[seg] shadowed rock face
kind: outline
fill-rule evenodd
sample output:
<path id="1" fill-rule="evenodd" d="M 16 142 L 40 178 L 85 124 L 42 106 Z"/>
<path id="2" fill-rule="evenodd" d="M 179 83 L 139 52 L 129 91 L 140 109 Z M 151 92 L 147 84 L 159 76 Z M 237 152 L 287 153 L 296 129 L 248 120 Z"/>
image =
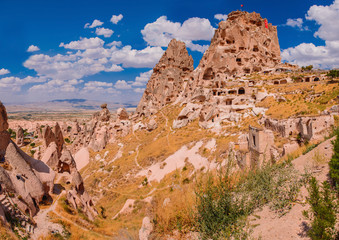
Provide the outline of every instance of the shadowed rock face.
<path id="1" fill-rule="evenodd" d="M 8 121 L 6 109 L 4 105 L 0 101 L 0 160 L 3 158 L 5 151 L 9 143 L 10 139 L 10 135 L 7 131 L 8 127 Z"/>
<path id="2" fill-rule="evenodd" d="M 184 43 L 173 39 L 169 44 L 167 49 L 157 65 L 153 68 L 153 73 L 147 85 L 147 87 L 137 108 L 137 114 L 148 116 L 158 110 L 166 104 L 170 103 L 175 101 L 182 91 L 184 82 L 183 78 L 193 71 L 193 59 L 188 53 Z"/>
<path id="3" fill-rule="evenodd" d="M 39 204 L 43 197 L 48 195 L 53 186 L 55 174 L 47 165 L 40 161 L 32 159 L 26 154 L 18 148 L 18 147 L 14 142 L 10 140 L 10 134 L 7 132 L 8 126 L 6 109 L 0 101 L 0 124 L 1 128 L 0 135 L 0 157 L 6 164 L 6 169 L 0 166 L 0 186 L 1 184 L 0 192 L 6 191 L 7 192 L 13 193 L 12 201 L 19 202 L 18 208 L 23 212 L 29 213 L 32 217 L 36 214 L 39 208 Z"/>
<path id="4" fill-rule="evenodd" d="M 3 105 L 1 101 L 0 104 L 0 132 L 5 131 L 8 129 L 8 121 L 6 109 L 4 105 Z"/>

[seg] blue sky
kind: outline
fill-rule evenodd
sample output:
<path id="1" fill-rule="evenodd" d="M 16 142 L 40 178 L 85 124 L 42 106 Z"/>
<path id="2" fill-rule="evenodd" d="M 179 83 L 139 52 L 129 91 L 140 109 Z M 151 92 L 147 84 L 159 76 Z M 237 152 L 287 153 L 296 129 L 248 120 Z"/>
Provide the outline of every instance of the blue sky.
<path id="1" fill-rule="evenodd" d="M 153 68 L 160 58 L 172 37 L 185 41 L 196 67 L 209 43 L 214 31 L 220 20 L 225 19 L 227 14 L 239 8 L 242 3 L 244 11 L 258 12 L 271 23 L 278 26 L 278 33 L 283 59 L 301 65 L 311 64 L 323 68 L 339 67 L 339 0 L 317 0 L 255 1 L 250 0 L 198 1 L 173 0 L 157 1 L 146 0 L 140 1 L 84 0 L 80 1 L 52 0 L 46 1 L 0 0 L 0 101 L 7 103 L 41 102 L 55 99 L 74 98 L 125 103 L 135 103 L 139 101 Z"/>

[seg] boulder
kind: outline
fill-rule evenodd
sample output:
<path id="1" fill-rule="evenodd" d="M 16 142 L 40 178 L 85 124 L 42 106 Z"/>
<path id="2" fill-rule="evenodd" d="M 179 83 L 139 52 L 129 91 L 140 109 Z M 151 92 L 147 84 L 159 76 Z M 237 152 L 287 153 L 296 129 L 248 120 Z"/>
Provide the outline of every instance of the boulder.
<path id="1" fill-rule="evenodd" d="M 139 240 L 148 240 L 152 231 L 153 231 L 153 226 L 151 221 L 149 217 L 148 218 L 147 216 L 143 218 L 142 225 L 139 231 Z"/>
<path id="2" fill-rule="evenodd" d="M 127 111 L 126 112 L 125 108 L 119 108 L 117 111 L 117 119 L 120 120 L 127 120 L 129 119 L 129 115 Z"/>
<path id="3" fill-rule="evenodd" d="M 19 127 L 16 134 L 16 144 L 20 147 L 24 145 L 24 129 L 23 131 L 22 127 L 19 126 Z"/>
<path id="4" fill-rule="evenodd" d="M 156 129 L 158 126 L 157 121 L 156 123 L 155 119 L 152 118 L 147 124 L 147 129 L 148 131 L 152 131 Z"/>
<path id="5" fill-rule="evenodd" d="M 56 170 L 57 170 L 59 164 L 59 160 L 58 147 L 55 142 L 51 142 L 45 151 L 41 160 L 43 162 L 53 169 Z"/>

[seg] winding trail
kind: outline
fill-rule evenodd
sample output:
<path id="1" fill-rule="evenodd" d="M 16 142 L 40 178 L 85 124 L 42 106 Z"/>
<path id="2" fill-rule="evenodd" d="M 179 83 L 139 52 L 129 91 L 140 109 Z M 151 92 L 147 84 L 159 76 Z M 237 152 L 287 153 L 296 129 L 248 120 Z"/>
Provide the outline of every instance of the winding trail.
<path id="1" fill-rule="evenodd" d="M 40 210 L 34 218 L 33 218 L 37 225 L 38 226 L 34 229 L 34 233 L 31 235 L 32 239 L 37 239 L 41 236 L 49 235 L 47 234 L 52 230 L 56 230 L 61 233 L 63 230 L 62 226 L 59 224 L 53 223 L 49 221 L 49 217 L 48 214 L 53 211 L 54 212 L 56 208 L 59 199 L 64 191 L 62 191 L 57 198 L 50 207 L 46 209 Z"/>

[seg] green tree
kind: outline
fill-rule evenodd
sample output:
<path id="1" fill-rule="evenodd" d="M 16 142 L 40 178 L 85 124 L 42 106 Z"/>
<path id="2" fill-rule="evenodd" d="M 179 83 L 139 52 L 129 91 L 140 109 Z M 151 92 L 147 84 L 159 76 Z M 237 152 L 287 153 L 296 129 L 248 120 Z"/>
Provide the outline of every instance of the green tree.
<path id="1" fill-rule="evenodd" d="M 339 76 L 339 70 L 330 70 L 328 74 L 326 75 L 332 78 L 338 78 Z"/>
<path id="2" fill-rule="evenodd" d="M 311 220 L 311 228 L 308 233 L 312 240 L 334 240 L 336 236 L 335 226 L 336 222 L 336 218 L 337 206 L 335 195 L 331 190 L 329 183 L 325 181 L 322 185 L 322 189 L 320 189 L 317 181 L 313 176 L 310 180 L 308 189 L 309 195 L 308 202 L 310 205 L 310 210 L 304 211 L 304 215 Z"/>
<path id="3" fill-rule="evenodd" d="M 339 183 L 339 131 L 337 131 L 337 134 L 336 139 L 333 143 L 334 148 L 333 150 L 334 152 L 331 159 L 329 163 L 330 171 L 330 176 L 336 186 L 338 187 Z"/>

